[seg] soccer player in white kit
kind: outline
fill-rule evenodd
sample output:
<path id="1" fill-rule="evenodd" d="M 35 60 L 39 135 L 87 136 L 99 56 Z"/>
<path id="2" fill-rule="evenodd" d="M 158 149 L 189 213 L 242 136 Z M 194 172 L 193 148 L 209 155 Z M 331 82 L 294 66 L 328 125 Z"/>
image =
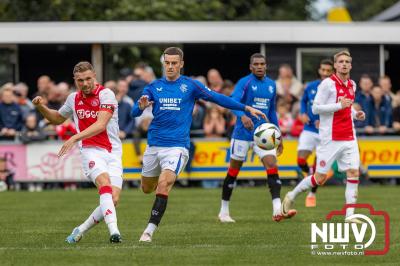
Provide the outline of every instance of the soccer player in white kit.
<path id="1" fill-rule="evenodd" d="M 333 63 L 330 59 L 325 59 L 320 62 L 318 73 L 321 78 L 307 84 L 300 102 L 300 118 L 304 124 L 304 128 L 299 138 L 298 143 L 297 163 L 300 169 L 308 175 L 314 174 L 315 169 L 315 164 L 311 167 L 307 164 L 307 160 L 319 143 L 319 136 L 318 132 L 319 122 L 319 116 L 314 114 L 312 111 L 312 106 L 319 86 L 322 81 L 333 73 Z M 307 207 L 316 207 L 316 199 L 317 185 L 311 189 L 306 198 L 305 205 Z"/>
<path id="2" fill-rule="evenodd" d="M 350 71 L 352 67 L 352 59 L 348 51 L 342 51 L 334 55 L 334 66 L 336 73 L 322 81 L 318 88 L 314 101 L 312 109 L 314 114 L 319 114 L 320 118 L 319 131 L 320 143 L 317 147 L 317 158 L 316 173 L 305 178 L 291 191 L 287 193 L 282 204 L 282 208 L 283 214 L 292 208 L 295 199 L 299 193 L 304 192 L 318 185 L 323 185 L 327 178 L 327 173 L 336 159 L 340 170 L 346 172 L 347 178 L 346 189 L 345 194 L 346 204 L 356 204 L 359 179 L 359 167 L 360 161 L 359 150 L 354 126 L 353 119 L 361 120 L 365 120 L 365 113 L 362 111 L 355 111 L 352 105 L 355 96 L 356 84 L 350 77 Z M 345 221 L 350 222 L 361 223 L 358 219 L 351 217 L 354 213 L 354 208 L 347 208 Z"/>
<path id="3" fill-rule="evenodd" d="M 76 126 L 78 133 L 65 142 L 58 154 L 59 157 L 65 155 L 78 141 L 82 157 L 82 163 L 85 175 L 95 183 L 98 189 L 100 196 L 100 204 L 87 219 L 84 223 L 73 229 L 73 232 L 66 238 L 66 242 L 73 243 L 79 242 L 84 233 L 104 219 L 109 229 L 111 243 L 119 243 L 122 239 L 117 224 L 117 219 L 115 207 L 117 205 L 122 185 L 122 163 L 121 159 L 122 151 L 122 145 L 119 138 L 118 115 L 118 105 L 114 94 L 111 90 L 96 83 L 96 74 L 92 65 L 88 62 L 80 62 L 74 68 L 73 72 L 75 83 L 78 91 L 70 94 L 62 107 L 58 111 L 50 109 L 44 105 L 44 100 L 39 96 L 32 101 L 35 106 L 41 114 L 53 124 L 60 125 L 68 118 L 72 116 Z"/>

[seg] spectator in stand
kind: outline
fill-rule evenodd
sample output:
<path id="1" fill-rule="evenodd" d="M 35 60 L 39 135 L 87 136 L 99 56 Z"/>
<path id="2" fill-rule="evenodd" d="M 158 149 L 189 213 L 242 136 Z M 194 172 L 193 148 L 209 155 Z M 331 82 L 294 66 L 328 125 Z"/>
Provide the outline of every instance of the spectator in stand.
<path id="1" fill-rule="evenodd" d="M 32 113 L 33 114 L 29 114 L 26 118 L 25 124 L 21 132 L 20 139 L 22 143 L 26 144 L 34 142 L 37 142 L 45 140 L 47 136 L 46 135 L 40 127 L 38 126 L 36 114 Z"/>
<path id="2" fill-rule="evenodd" d="M 283 136 L 289 135 L 294 121 L 293 120 L 291 113 L 289 110 L 289 104 L 282 100 L 279 100 L 278 103 L 277 108 L 277 112 L 280 130 Z"/>
<path id="3" fill-rule="evenodd" d="M 357 128 L 364 129 L 367 125 L 368 121 L 366 124 L 364 121 L 357 120 L 353 120 L 353 121 L 355 128 Z M 360 104 L 359 104 L 355 102 L 354 101 L 353 106 L 354 110 L 357 111 L 364 111 L 364 112 L 367 110 L 362 110 Z M 360 132 L 360 133 L 363 131 L 359 131 L 356 133 Z M 369 117 L 365 118 L 368 119 L 368 118 Z"/>
<path id="4" fill-rule="evenodd" d="M 127 96 L 128 88 L 128 82 L 124 79 L 120 79 L 117 84 L 116 93 L 116 98 L 118 102 L 118 120 L 120 132 L 119 131 L 119 136 L 121 140 L 125 139 L 128 136 L 132 135 L 134 129 L 135 121 L 133 117 L 132 118 L 130 114 L 133 104 L 132 99 Z"/>
<path id="5" fill-rule="evenodd" d="M 119 71 L 120 77 L 126 80 L 129 85 L 132 82 L 133 78 L 133 72 L 131 68 L 127 67 L 123 68 Z"/>
<path id="6" fill-rule="evenodd" d="M 128 96 L 132 98 L 135 103 L 139 98 L 140 97 L 144 87 L 148 84 L 144 79 L 146 74 L 145 73 L 145 69 L 148 65 L 146 63 L 140 62 L 135 67 L 133 71 L 133 77 L 131 82 L 129 85 L 129 89 Z"/>
<path id="7" fill-rule="evenodd" d="M 232 113 L 233 112 L 229 109 L 224 108 L 217 105 L 218 108 L 222 110 L 223 115 L 226 122 L 226 136 L 230 139 L 233 132 L 234 127 L 236 123 L 236 116 Z M 226 96 L 230 96 L 233 92 L 235 84 L 232 81 L 228 80 L 224 80 L 223 86 L 221 92 L 223 94 Z"/>
<path id="8" fill-rule="evenodd" d="M 37 91 L 35 95 L 47 95 L 49 91 L 52 86 L 52 81 L 49 76 L 45 75 L 43 75 L 39 77 L 37 81 Z"/>
<path id="9" fill-rule="evenodd" d="M 27 85 L 25 83 L 19 82 L 21 83 L 16 84 L 14 88 L 14 95 L 15 95 L 17 99 L 16 101 L 19 106 L 20 106 L 23 113 L 23 117 L 25 120 L 27 116 L 35 110 L 33 105 L 31 101 L 27 96 L 28 96 L 29 89 Z"/>
<path id="10" fill-rule="evenodd" d="M 3 191 L 9 189 L 9 190 L 13 190 L 15 185 L 14 180 L 14 173 L 10 170 L 8 169 L 7 162 L 6 158 L 2 157 L 0 157 L 0 182 L 4 182 L 6 186 L 4 188 L 3 186 Z"/>
<path id="11" fill-rule="evenodd" d="M 111 90 L 115 93 L 116 91 L 117 83 L 113 80 L 109 80 L 105 82 L 104 85 L 105 88 L 109 88 Z"/>
<path id="12" fill-rule="evenodd" d="M 75 123 L 73 123 L 71 119 L 67 119 L 61 124 L 56 126 L 56 131 L 58 138 L 59 139 L 65 141 L 69 139 L 74 135 L 77 134 Z"/>
<path id="13" fill-rule="evenodd" d="M 218 70 L 213 68 L 214 69 L 210 69 L 207 74 L 208 86 L 212 90 L 220 93 L 223 87 L 223 79 L 219 71 Z"/>
<path id="14" fill-rule="evenodd" d="M 288 103 L 292 104 L 293 102 L 299 100 L 303 93 L 303 86 L 301 82 L 294 76 L 292 67 L 288 64 L 282 64 L 279 68 L 278 78 L 276 81 L 277 90 L 277 94 L 282 98 Z M 291 98 L 296 98 L 294 99 Z"/>
<path id="15" fill-rule="evenodd" d="M 398 91 L 394 98 L 394 101 L 396 106 L 393 111 L 393 127 L 397 134 L 400 134 L 400 91 Z"/>
<path id="16" fill-rule="evenodd" d="M 199 130 L 203 129 L 203 125 L 206 111 L 205 110 L 205 106 L 198 101 L 197 101 L 194 106 L 192 115 L 192 119 L 191 130 Z M 197 137 L 197 134 L 196 135 Z"/>
<path id="17" fill-rule="evenodd" d="M 69 84 L 65 82 L 61 82 L 57 84 L 57 88 L 59 95 L 59 101 L 63 103 L 65 102 L 69 94 L 72 92 Z"/>
<path id="18" fill-rule="evenodd" d="M 47 107 L 54 110 L 59 110 L 61 107 L 63 103 L 62 101 L 61 103 L 61 95 L 59 91 L 58 92 L 58 88 L 52 81 L 50 84 L 50 88 L 48 89 L 47 96 Z"/>
<path id="19" fill-rule="evenodd" d="M 228 79 L 224 80 L 222 88 L 221 93 L 227 96 L 230 96 L 233 92 L 235 84 L 231 81 L 231 80 Z"/>
<path id="20" fill-rule="evenodd" d="M 384 95 L 382 88 L 378 86 L 374 86 L 371 93 L 372 99 L 369 111 L 368 124 L 366 128 L 366 132 L 371 134 L 376 130 L 379 134 L 383 134 L 387 133 L 387 129 L 391 127 L 392 106 L 390 102 Z"/>
<path id="21" fill-rule="evenodd" d="M 221 137 L 225 134 L 226 130 L 226 122 L 223 116 L 223 115 L 216 106 L 212 106 L 212 107 L 207 109 L 206 111 L 206 115 L 205 115 L 203 127 L 205 136 L 207 138 L 217 137 Z"/>
<path id="22" fill-rule="evenodd" d="M 15 97 L 12 89 L 6 87 L 5 89 L 1 89 L 0 115 L 0 136 L 6 138 L 14 138 L 17 134 L 17 132 L 21 130 L 23 125 L 23 113 L 19 105 L 15 103 Z"/>
<path id="23" fill-rule="evenodd" d="M 156 78 L 155 74 L 152 67 L 148 66 L 147 65 L 144 69 L 144 71 L 142 77 L 144 81 L 148 84 L 154 81 Z"/>
<path id="24" fill-rule="evenodd" d="M 391 80 L 389 76 L 386 75 L 379 78 L 379 85 L 382 89 L 384 94 L 384 96 L 391 104 L 393 108 L 396 107 L 394 99 L 395 95 L 392 91 L 392 85 Z"/>
<path id="25" fill-rule="evenodd" d="M 58 136 L 57 133 L 56 126 L 50 123 L 47 119 L 43 118 L 43 119 L 39 121 L 39 126 L 45 133 L 48 139 L 52 140 L 56 140 Z"/>
<path id="26" fill-rule="evenodd" d="M 205 76 L 200 76 L 202 75 L 195 77 L 192 78 L 200 82 L 204 85 L 207 86 L 208 84 L 207 85 L 207 80 Z"/>
<path id="27" fill-rule="evenodd" d="M 372 100 L 371 91 L 374 83 L 373 83 L 372 79 L 369 75 L 365 74 L 363 74 L 360 79 L 359 82 L 359 89 L 356 90 L 355 102 L 360 105 L 362 111 L 363 110 L 364 111 L 366 115 L 366 119 L 363 121 L 357 121 L 356 126 L 359 128 L 363 128 L 367 126 L 368 124 L 368 119 L 370 116 L 369 112 L 371 108 Z"/>
<path id="28" fill-rule="evenodd" d="M 304 128 L 304 126 L 301 115 L 300 114 L 300 109 L 297 109 L 297 110 L 294 114 L 295 119 L 294 119 L 292 127 L 290 131 L 290 135 L 294 137 L 299 137 Z"/>

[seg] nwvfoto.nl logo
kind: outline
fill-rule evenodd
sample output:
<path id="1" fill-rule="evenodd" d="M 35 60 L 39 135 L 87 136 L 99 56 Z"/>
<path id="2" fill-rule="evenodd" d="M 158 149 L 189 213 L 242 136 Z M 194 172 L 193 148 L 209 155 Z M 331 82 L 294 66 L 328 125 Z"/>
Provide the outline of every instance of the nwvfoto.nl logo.
<path id="1" fill-rule="evenodd" d="M 388 213 L 384 211 L 377 211 L 369 204 L 347 204 L 340 210 L 331 211 L 326 217 L 327 222 L 321 223 L 311 223 L 311 243 L 310 247 L 313 255 L 384 255 L 389 251 L 390 239 L 390 221 Z M 344 220 L 347 208 L 367 209 L 370 214 L 354 214 L 346 219 L 356 219 L 362 223 L 330 222 L 334 216 L 342 216 L 340 220 Z M 384 236 L 384 246 L 380 249 L 373 248 L 379 234 Z M 371 217 L 383 219 L 384 223 L 383 229 L 378 229 Z"/>

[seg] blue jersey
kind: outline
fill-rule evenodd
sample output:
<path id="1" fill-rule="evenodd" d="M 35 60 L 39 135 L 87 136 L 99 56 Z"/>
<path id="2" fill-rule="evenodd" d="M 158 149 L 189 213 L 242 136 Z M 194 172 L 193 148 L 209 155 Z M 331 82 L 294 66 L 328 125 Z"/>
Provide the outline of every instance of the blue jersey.
<path id="1" fill-rule="evenodd" d="M 266 77 L 259 79 L 253 74 L 250 74 L 240 79 L 231 96 L 235 100 L 260 110 L 266 115 L 269 121 L 279 127 L 276 111 L 276 85 L 274 81 Z M 239 111 L 233 111 L 237 118 L 236 124 L 231 138 L 248 141 L 252 141 L 254 130 L 249 130 L 245 128 L 240 118 L 240 117 L 246 113 Z M 252 121 L 254 125 L 254 129 L 266 121 L 262 119 L 258 120 L 256 117 L 251 117 Z"/>
<path id="2" fill-rule="evenodd" d="M 318 88 L 318 87 L 321 82 L 321 80 L 315 80 L 315 81 L 308 83 L 305 89 L 303 96 L 301 100 L 300 110 L 300 114 L 307 114 L 310 119 L 308 123 L 304 125 L 304 130 L 310 131 L 313 132 L 318 133 L 318 129 L 316 128 L 315 123 L 319 119 L 319 115 L 315 115 L 312 111 L 312 107 Z"/>
<path id="3" fill-rule="evenodd" d="M 154 101 L 152 113 L 154 117 L 150 125 L 148 132 L 148 146 L 171 147 L 184 147 L 189 149 L 190 143 L 190 128 L 192 120 L 192 113 L 196 99 L 202 99 L 214 102 L 226 108 L 244 111 L 246 106 L 228 97 L 213 91 L 208 88 L 201 83 L 185 76 L 181 75 L 176 81 L 169 81 L 165 78 L 158 79 L 145 87 L 141 95 L 148 95 L 149 101 Z M 139 116 L 143 112 L 136 103 L 131 112 L 131 116 Z"/>

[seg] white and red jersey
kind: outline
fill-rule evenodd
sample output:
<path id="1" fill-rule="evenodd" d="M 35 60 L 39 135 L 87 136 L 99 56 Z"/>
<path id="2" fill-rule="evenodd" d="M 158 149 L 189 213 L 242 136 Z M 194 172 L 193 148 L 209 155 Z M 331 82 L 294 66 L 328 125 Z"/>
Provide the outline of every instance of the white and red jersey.
<path id="1" fill-rule="evenodd" d="M 321 143 L 325 143 L 331 140 L 338 141 L 348 141 L 355 140 L 356 138 L 355 130 L 353 120 L 354 112 L 352 107 L 342 108 L 340 101 L 343 97 L 345 97 L 354 101 L 356 88 L 356 85 L 354 81 L 350 79 L 344 82 L 334 74 L 332 76 L 322 81 L 318 88 L 317 94 L 316 94 L 312 108 L 313 114 L 319 114 L 320 117 L 319 132 Z"/>
<path id="2" fill-rule="evenodd" d="M 62 116 L 67 118 L 72 115 L 78 133 L 84 130 L 97 121 L 97 116 L 99 111 L 106 111 L 113 114 L 104 131 L 94 136 L 84 139 L 78 143 L 80 147 L 96 147 L 105 149 L 109 152 L 118 153 L 122 153 L 122 145 L 119 136 L 118 113 L 118 103 L 114 94 L 111 90 L 100 85 L 97 85 L 92 94 L 88 95 L 84 95 L 81 91 L 72 93 L 68 97 L 66 101 L 59 111 Z"/>

